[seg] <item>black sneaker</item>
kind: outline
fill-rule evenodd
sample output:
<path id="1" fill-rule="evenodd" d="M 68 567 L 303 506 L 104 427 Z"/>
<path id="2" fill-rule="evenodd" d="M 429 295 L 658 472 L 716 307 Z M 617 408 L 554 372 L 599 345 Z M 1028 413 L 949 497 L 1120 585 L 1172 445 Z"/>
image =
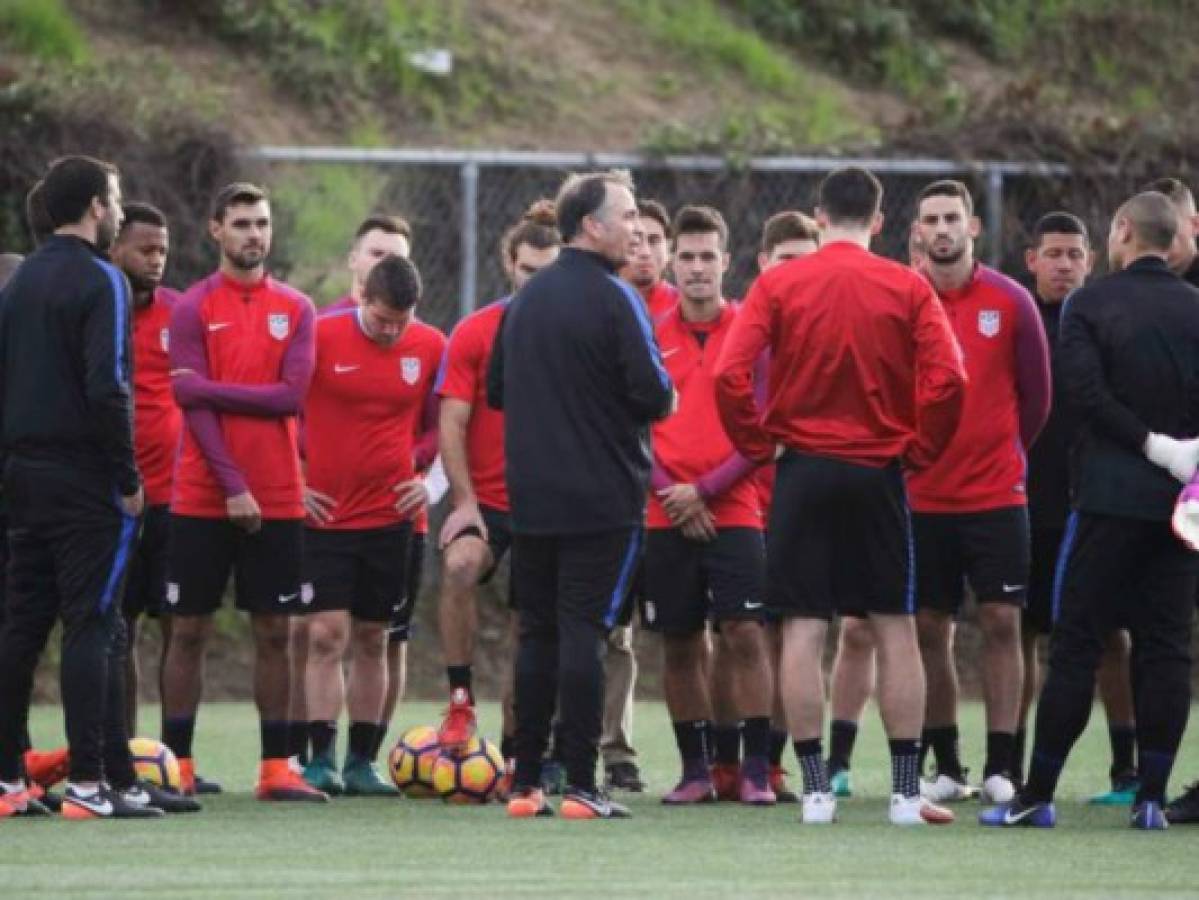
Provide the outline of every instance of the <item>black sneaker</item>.
<path id="1" fill-rule="evenodd" d="M 149 795 L 136 786 L 119 792 L 105 785 L 91 792 L 84 792 L 72 784 L 68 784 L 63 797 L 61 813 L 64 818 L 76 820 L 114 818 L 158 818 L 164 815 L 163 811 L 148 805 Z"/>
<path id="2" fill-rule="evenodd" d="M 569 786 L 565 790 L 559 811 L 562 818 L 575 820 L 592 819 L 629 818 L 631 814 L 626 807 L 610 800 L 605 790 L 587 791 Z"/>
<path id="3" fill-rule="evenodd" d="M 195 792 L 197 795 L 214 794 L 219 794 L 223 792 L 223 788 L 218 782 L 207 779 L 199 775 L 195 775 Z"/>
<path id="4" fill-rule="evenodd" d="M 201 804 L 193 797 L 187 797 L 171 789 L 161 787 L 145 781 L 140 780 L 134 785 L 150 797 L 147 805 L 169 814 L 197 812 L 202 809 Z"/>
<path id="5" fill-rule="evenodd" d="M 640 793 L 644 791 L 646 786 L 642 779 L 637 764 L 630 762 L 613 763 L 606 767 L 605 788 L 609 790 L 621 790 Z"/>
<path id="6" fill-rule="evenodd" d="M 1168 803 L 1165 809 L 1166 820 L 1171 824 L 1192 824 L 1199 823 L 1199 780 L 1185 787 L 1183 794 Z"/>

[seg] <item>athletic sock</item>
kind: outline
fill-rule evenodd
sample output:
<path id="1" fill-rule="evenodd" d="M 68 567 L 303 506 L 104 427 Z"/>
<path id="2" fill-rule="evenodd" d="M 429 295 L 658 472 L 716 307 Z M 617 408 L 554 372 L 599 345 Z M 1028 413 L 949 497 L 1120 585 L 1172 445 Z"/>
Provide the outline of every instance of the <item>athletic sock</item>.
<path id="1" fill-rule="evenodd" d="M 287 756 L 297 758 L 301 765 L 306 765 L 309 760 L 308 748 L 309 744 L 309 728 L 307 722 L 299 721 L 288 721 Z"/>
<path id="2" fill-rule="evenodd" d="M 778 730 L 771 728 L 769 735 L 769 763 L 773 768 L 781 767 L 783 755 L 788 741 L 788 733 L 782 730 Z"/>
<path id="3" fill-rule="evenodd" d="M 466 690 L 472 704 L 475 703 L 472 683 L 474 678 L 471 664 L 446 666 L 446 670 L 449 684 L 451 691 L 461 687 Z"/>
<path id="4" fill-rule="evenodd" d="M 1110 773 L 1112 777 L 1125 775 L 1136 771 L 1135 752 L 1136 734 L 1135 727 L 1131 725 L 1114 725 L 1109 727 L 1109 736 L 1112 754 L 1112 761 Z"/>
<path id="5" fill-rule="evenodd" d="M 752 757 L 756 759 L 766 760 L 770 752 L 770 718 L 766 716 L 746 718 L 742 723 L 743 758 L 748 759 Z"/>
<path id="6" fill-rule="evenodd" d="M 1024 764 L 1027 746 L 1027 729 L 1019 728 L 1015 734 L 1012 764 L 1012 775 L 1014 783 L 1021 785 L 1024 780 L 1025 771 Z"/>
<path id="7" fill-rule="evenodd" d="M 313 759 L 320 759 L 331 763 L 336 757 L 336 745 L 337 725 L 336 721 L 323 721 L 315 720 L 308 723 L 308 729 L 311 742 Z"/>
<path id="8" fill-rule="evenodd" d="M 898 739 L 888 741 L 891 758 L 892 782 L 892 792 L 907 798 L 919 797 L 919 741 Z"/>
<path id="9" fill-rule="evenodd" d="M 355 759 L 368 761 L 373 758 L 371 752 L 375 744 L 378 727 L 377 723 L 369 721 L 358 721 L 350 723 L 349 734 L 348 759 Z"/>
<path id="10" fill-rule="evenodd" d="M 962 779 L 962 767 L 960 759 L 959 734 L 958 725 L 950 725 L 924 729 L 921 742 L 931 748 L 935 761 L 937 773 L 947 775 L 958 780 Z M 920 762 L 923 769 L 924 759 L 922 755 Z"/>
<path id="11" fill-rule="evenodd" d="M 672 725 L 682 764 L 683 778 L 687 780 L 694 780 L 708 777 L 708 769 L 707 762 L 708 752 L 705 741 L 707 733 L 708 720 L 673 721 Z"/>
<path id="12" fill-rule="evenodd" d="M 740 761 L 740 746 L 741 742 L 740 723 L 727 724 L 715 723 L 711 727 L 715 751 L 714 762 L 719 765 L 738 765 Z"/>
<path id="13" fill-rule="evenodd" d="M 986 739 L 986 757 L 984 767 L 984 779 L 996 774 L 1005 775 L 1010 775 L 1012 768 L 1012 760 L 1014 755 L 1015 735 L 1011 732 L 988 731 Z"/>
<path id="14" fill-rule="evenodd" d="M 162 725 L 162 742 L 174 753 L 177 758 L 191 758 L 193 754 L 192 749 L 196 720 L 194 716 L 186 717 L 164 718 Z"/>
<path id="15" fill-rule="evenodd" d="M 849 770 L 851 766 L 851 759 L 858 731 L 858 724 L 851 720 L 833 720 L 830 725 L 830 751 L 828 763 L 829 770 L 834 773 Z"/>
<path id="16" fill-rule="evenodd" d="M 512 735 L 504 734 L 501 737 L 500 748 L 501 754 L 506 761 L 515 758 L 515 740 Z"/>
<path id="17" fill-rule="evenodd" d="M 273 759 L 286 758 L 288 754 L 288 744 L 289 722 L 285 720 L 279 721 L 272 721 L 260 720 L 260 730 L 263 759 Z"/>
<path id="18" fill-rule="evenodd" d="M 376 760 L 386 739 L 389 728 L 389 722 L 384 721 L 376 724 L 376 730 L 370 757 L 372 761 Z"/>
<path id="19" fill-rule="evenodd" d="M 817 738 L 809 740 L 798 740 L 793 742 L 793 747 L 801 772 L 803 784 L 804 794 L 821 793 L 827 794 L 831 792 L 828 775 L 824 759 L 821 739 Z"/>

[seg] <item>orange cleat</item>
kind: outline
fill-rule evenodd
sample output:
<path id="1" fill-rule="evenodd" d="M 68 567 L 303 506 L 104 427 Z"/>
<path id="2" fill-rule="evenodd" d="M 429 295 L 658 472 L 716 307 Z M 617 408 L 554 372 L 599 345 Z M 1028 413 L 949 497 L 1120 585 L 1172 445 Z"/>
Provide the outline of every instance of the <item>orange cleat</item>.
<path id="1" fill-rule="evenodd" d="M 289 801 L 328 802 L 329 796 L 325 793 L 310 786 L 291 766 L 287 758 L 261 760 L 259 780 L 254 792 L 257 799 L 267 801 Z"/>
<path id="2" fill-rule="evenodd" d="M 194 759 L 190 757 L 182 757 L 178 759 L 180 776 L 180 791 L 182 795 L 188 797 L 195 796 L 196 792 L 196 780 Z"/>
<path id="3" fill-rule="evenodd" d="M 740 802 L 740 765 L 718 763 L 711 766 L 711 779 L 718 801 Z"/>
<path id="4" fill-rule="evenodd" d="M 507 805 L 507 813 L 510 818 L 548 817 L 553 815 L 553 810 L 548 803 L 542 790 L 538 788 L 517 787 L 512 793 Z"/>
<path id="5" fill-rule="evenodd" d="M 30 781 L 44 788 L 50 788 L 67 777 L 69 773 L 69 755 L 66 747 L 46 751 L 28 750 L 24 755 L 24 766 L 28 777 Z"/>
<path id="6" fill-rule="evenodd" d="M 452 691 L 450 702 L 438 733 L 439 743 L 447 753 L 460 753 L 475 735 L 477 730 L 475 710 L 468 693 L 465 688 L 456 688 Z"/>

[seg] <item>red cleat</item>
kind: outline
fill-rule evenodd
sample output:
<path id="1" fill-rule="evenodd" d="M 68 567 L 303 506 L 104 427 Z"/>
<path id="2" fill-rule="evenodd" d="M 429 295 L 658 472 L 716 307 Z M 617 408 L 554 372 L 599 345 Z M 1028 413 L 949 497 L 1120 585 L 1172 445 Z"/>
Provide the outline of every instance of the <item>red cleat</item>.
<path id="1" fill-rule="evenodd" d="M 799 799 L 796 793 L 789 788 L 786 781 L 787 771 L 780 766 L 771 766 L 769 778 L 771 789 L 774 793 L 778 802 L 783 803 L 797 803 Z"/>
<path id="2" fill-rule="evenodd" d="M 24 766 L 29 780 L 43 788 L 50 788 L 67 777 L 69 773 L 69 755 L 66 747 L 48 751 L 28 750 L 24 755 Z"/>
<path id="3" fill-rule="evenodd" d="M 741 794 L 740 789 L 740 765 L 716 763 L 711 768 L 711 780 L 716 792 L 716 798 L 721 801 L 739 802 Z"/>
<path id="4" fill-rule="evenodd" d="M 182 757 L 178 759 L 180 775 L 180 791 L 182 795 L 188 797 L 195 796 L 196 792 L 196 780 L 194 759 L 189 757 Z"/>
<path id="5" fill-rule="evenodd" d="M 469 694 L 465 688 L 456 688 L 452 691 L 450 702 L 438 733 L 439 742 L 446 752 L 457 753 L 463 750 L 477 731 L 477 727 L 475 710 Z"/>
<path id="6" fill-rule="evenodd" d="M 328 802 L 329 796 L 325 793 L 310 786 L 292 766 L 287 758 L 261 760 L 259 780 L 255 790 L 256 799 L 267 801 L 289 801 Z"/>

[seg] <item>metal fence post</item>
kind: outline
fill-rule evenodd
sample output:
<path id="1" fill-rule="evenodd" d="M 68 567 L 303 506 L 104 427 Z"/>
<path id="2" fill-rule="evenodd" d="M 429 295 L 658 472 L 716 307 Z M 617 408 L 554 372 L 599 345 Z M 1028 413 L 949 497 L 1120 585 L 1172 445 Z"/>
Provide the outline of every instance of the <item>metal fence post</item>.
<path id="1" fill-rule="evenodd" d="M 479 166 L 477 162 L 467 161 L 460 167 L 460 179 L 462 195 L 461 248 L 461 277 L 459 303 L 459 319 L 468 315 L 474 310 L 477 295 L 478 267 L 478 194 Z"/>
<path id="2" fill-rule="evenodd" d="M 987 219 L 986 226 L 989 237 L 989 261 L 992 267 L 998 268 L 1003 260 L 1004 174 L 999 166 L 992 164 L 987 167 Z"/>

